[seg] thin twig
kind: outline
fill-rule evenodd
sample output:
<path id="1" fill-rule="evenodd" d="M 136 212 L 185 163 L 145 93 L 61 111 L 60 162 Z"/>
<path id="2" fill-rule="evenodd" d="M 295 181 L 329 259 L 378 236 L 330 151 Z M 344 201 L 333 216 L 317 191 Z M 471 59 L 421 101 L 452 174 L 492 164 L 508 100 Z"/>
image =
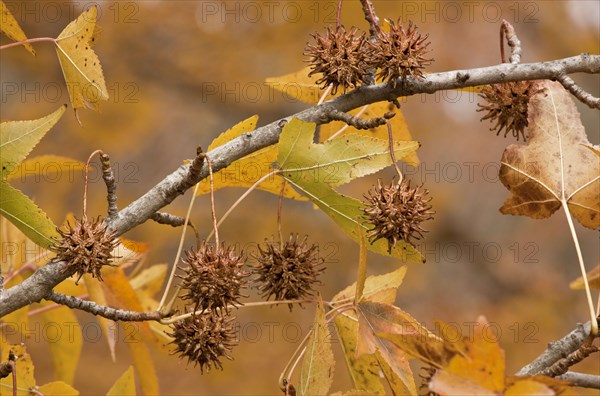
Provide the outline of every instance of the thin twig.
<path id="1" fill-rule="evenodd" d="M 553 377 L 555 377 L 566 373 L 570 367 L 582 361 L 590 355 L 599 351 L 598 347 L 592 344 L 592 339 L 589 339 L 577 349 L 565 357 L 560 359 L 554 363 L 549 367 L 541 371 L 538 375 L 543 375 Z"/>
<path id="2" fill-rule="evenodd" d="M 110 158 L 108 154 L 101 153 L 100 157 L 102 166 L 102 176 L 106 186 L 107 190 L 108 216 L 109 218 L 117 215 L 118 211 L 117 203 L 116 188 L 116 183 L 113 170 L 110 164 Z"/>
<path id="3" fill-rule="evenodd" d="M 101 316 L 114 321 L 157 321 L 169 315 L 168 313 L 162 313 L 158 311 L 148 312 L 142 312 L 130 311 L 112 308 L 100 305 L 92 301 L 88 301 L 77 298 L 77 297 L 65 295 L 54 291 L 52 291 L 44 298 L 47 300 L 52 301 L 58 304 L 66 306 L 73 309 L 79 309 L 97 316 Z"/>
<path id="4" fill-rule="evenodd" d="M 216 215 L 214 193 L 214 180 L 211 159 L 206 155 L 205 159 L 207 163 L 209 171 L 210 192 L 211 214 L 212 221 L 213 225 L 213 230 L 215 238 L 215 249 L 218 249 L 220 241 L 219 240 L 219 235 Z"/>
<path id="5" fill-rule="evenodd" d="M 342 121 L 351 126 L 355 128 L 364 130 L 378 127 L 387 123 L 389 119 L 393 118 L 396 114 L 393 112 L 386 112 L 383 116 L 379 117 L 375 117 L 371 119 L 364 119 L 357 116 L 354 116 L 348 113 L 336 110 L 337 109 L 331 109 L 329 116 L 331 120 L 336 121 Z"/>
<path id="6" fill-rule="evenodd" d="M 501 24 L 500 35 L 500 40 L 501 60 L 503 64 L 505 62 L 504 43 L 504 37 L 506 37 L 507 42 L 511 50 L 511 55 L 509 59 L 511 64 L 519 64 L 521 59 L 521 54 L 522 50 L 520 41 L 516 34 L 513 26 L 507 21 L 503 20 Z"/>
<path id="7" fill-rule="evenodd" d="M 367 22 L 368 22 L 370 26 L 369 31 L 372 38 L 381 32 L 381 28 L 379 24 L 379 19 L 376 13 L 373 5 L 371 0 L 360 0 L 365 18 Z"/>
<path id="8" fill-rule="evenodd" d="M 150 219 L 160 224 L 169 225 L 173 227 L 180 227 L 187 223 L 184 217 L 177 216 L 169 213 L 163 212 L 156 212 Z M 188 220 L 187 225 L 194 231 L 198 248 L 199 248 L 200 244 L 200 237 L 199 233 L 197 229 L 192 222 Z"/>
<path id="9" fill-rule="evenodd" d="M 566 89 L 580 101 L 585 104 L 589 107 L 593 109 L 600 109 L 600 98 L 595 97 L 578 86 L 573 79 L 566 75 L 562 75 L 557 79 L 563 86 Z"/>
<path id="10" fill-rule="evenodd" d="M 331 140 L 338 136 L 342 133 L 348 128 L 351 126 L 347 124 L 345 124 L 345 125 L 333 134 L 327 139 L 327 141 Z M 355 117 L 359 117 L 366 111 L 369 106 L 370 105 L 365 105 L 359 110 L 355 116 Z"/>
<path id="11" fill-rule="evenodd" d="M 341 18 L 342 6 L 343 0 L 338 0 L 338 3 L 336 15 L 336 24 L 338 28 L 341 26 Z"/>

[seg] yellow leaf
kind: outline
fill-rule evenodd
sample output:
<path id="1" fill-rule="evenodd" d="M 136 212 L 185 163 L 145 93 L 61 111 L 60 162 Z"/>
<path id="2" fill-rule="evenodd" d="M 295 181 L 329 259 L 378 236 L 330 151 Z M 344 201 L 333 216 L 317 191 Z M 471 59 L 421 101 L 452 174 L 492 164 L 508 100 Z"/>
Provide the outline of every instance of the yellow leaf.
<path id="1" fill-rule="evenodd" d="M 75 175 L 74 171 L 85 169 L 85 164 L 72 158 L 54 155 L 43 155 L 31 158 L 24 161 L 9 172 L 6 176 L 8 180 L 13 180 L 19 178 L 24 181 L 26 177 L 34 176 L 36 182 L 39 180 L 53 183 L 59 181 L 73 182 Z"/>
<path id="2" fill-rule="evenodd" d="M 71 102 L 75 110 L 86 107 L 98 110 L 100 100 L 108 100 L 108 93 L 99 59 L 91 47 L 93 41 L 97 12 L 96 6 L 92 6 L 66 27 L 56 39 L 56 50 L 65 79 Z"/>
<path id="3" fill-rule="evenodd" d="M 542 383 L 532 380 L 526 380 L 518 381 L 508 388 L 504 394 L 504 396 L 554 396 L 557 394 L 551 389 Z"/>
<path id="4" fill-rule="evenodd" d="M 589 283 L 589 287 L 592 289 L 600 290 L 600 264 L 587 273 L 586 275 Z M 583 278 L 584 277 L 580 277 L 569 284 L 570 288 L 573 289 L 585 289 L 585 284 Z"/>
<path id="5" fill-rule="evenodd" d="M 306 347 L 304 355 L 299 385 L 297 390 L 299 395 L 326 395 L 330 389 L 333 379 L 334 366 L 335 362 L 331 345 L 331 337 L 322 302 L 320 299 L 316 308 L 316 313 L 314 323 Z"/>
<path id="6" fill-rule="evenodd" d="M 132 287 L 137 291 L 143 291 L 152 296 L 158 292 L 161 288 L 166 275 L 167 268 L 167 264 L 157 264 L 143 270 L 130 281 Z"/>
<path id="7" fill-rule="evenodd" d="M 37 314 L 43 323 L 47 340 L 54 369 L 55 378 L 68 384 L 72 385 L 82 349 L 83 341 L 80 327 L 75 315 L 71 309 L 64 306 Z"/>
<path id="8" fill-rule="evenodd" d="M 359 266 L 357 280 L 355 289 L 356 291 L 354 301 L 354 305 L 356 305 L 362 300 L 365 284 L 366 279 L 367 261 L 367 251 L 365 238 L 361 228 L 359 225 L 358 229 L 359 239 Z"/>
<path id="9" fill-rule="evenodd" d="M 320 86 L 316 84 L 317 76 L 307 77 L 311 69 L 309 66 L 296 72 L 281 76 L 268 78 L 265 80 L 266 84 L 283 93 L 288 98 L 296 99 L 309 104 L 316 104 L 319 100 L 325 91 Z M 334 95 L 329 94 L 325 99 L 326 100 L 333 99 Z"/>
<path id="10" fill-rule="evenodd" d="M 129 350 L 140 384 L 141 393 L 145 395 L 156 395 L 160 393 L 159 388 L 158 379 L 151 355 L 148 348 L 142 341 L 137 332 L 131 333 L 132 337 L 126 344 Z"/>
<path id="11" fill-rule="evenodd" d="M 31 396 L 29 389 L 35 389 L 34 368 L 32 361 L 24 346 L 20 345 L 11 345 L 6 343 L 4 337 L 0 337 L 0 343 L 1 361 L 6 361 L 8 356 L 9 351 L 13 351 L 16 357 L 16 362 L 17 368 L 16 372 L 17 390 L 16 394 L 20 396 Z M 12 394 L 13 389 L 12 380 L 13 382 L 12 374 L 7 377 L 0 379 L 0 392 L 3 394 Z"/>
<path id="12" fill-rule="evenodd" d="M 443 396 L 463 396 L 467 395 L 472 396 L 497 396 L 498 394 L 484 387 L 474 383 L 465 378 L 447 372 L 442 370 L 437 372 L 430 382 L 429 386 L 429 390 Z"/>
<path id="13" fill-rule="evenodd" d="M 0 1 L 0 19 L 2 23 L 0 25 L 0 31 L 13 40 L 17 42 L 27 40 L 27 37 L 14 17 L 3 1 Z M 35 52 L 31 44 L 28 43 L 23 45 L 31 54 L 35 56 Z"/>
<path id="14" fill-rule="evenodd" d="M 407 270 L 407 266 L 403 266 L 392 272 L 381 275 L 371 276 L 367 277 L 362 294 L 364 299 L 376 302 L 391 304 L 395 302 L 398 287 L 401 285 Z M 337 303 L 341 303 L 349 301 L 356 295 L 356 282 L 353 285 L 349 286 L 334 296 L 332 302 Z"/>
<path id="15" fill-rule="evenodd" d="M 115 322 L 100 316 L 95 316 L 101 328 L 106 340 L 113 362 L 117 361 L 115 351 L 117 326 Z M 84 282 L 89 295 L 89 300 L 103 306 L 107 306 L 107 300 L 103 289 L 100 283 L 98 282 L 87 273 L 83 277 Z"/>
<path id="16" fill-rule="evenodd" d="M 262 177 L 266 176 L 274 170 L 273 164 L 276 162 L 278 150 L 276 144 L 257 151 L 236 161 L 227 167 L 214 174 L 214 187 L 215 191 L 225 187 L 243 187 L 247 188 L 253 185 Z M 216 138 L 209 146 L 207 152 L 224 144 L 245 133 L 253 131 L 256 127 L 258 116 L 255 115 L 237 124 Z M 283 180 L 279 175 L 272 175 L 258 185 L 257 189 L 280 195 Z M 303 196 L 299 194 L 287 183 L 284 190 L 284 197 L 292 199 L 303 200 L 307 200 Z M 206 194 L 210 192 L 209 177 L 200 182 L 198 190 L 198 195 Z"/>
<path id="17" fill-rule="evenodd" d="M 69 385 L 64 382 L 60 381 L 55 381 L 46 384 L 42 386 L 38 389 L 39 393 L 45 396 L 77 396 L 81 393 Z"/>
<path id="18" fill-rule="evenodd" d="M 125 373 L 120 376 L 107 393 L 107 396 L 117 396 L 132 395 L 136 395 L 135 380 L 134 371 L 132 366 L 130 366 Z"/>

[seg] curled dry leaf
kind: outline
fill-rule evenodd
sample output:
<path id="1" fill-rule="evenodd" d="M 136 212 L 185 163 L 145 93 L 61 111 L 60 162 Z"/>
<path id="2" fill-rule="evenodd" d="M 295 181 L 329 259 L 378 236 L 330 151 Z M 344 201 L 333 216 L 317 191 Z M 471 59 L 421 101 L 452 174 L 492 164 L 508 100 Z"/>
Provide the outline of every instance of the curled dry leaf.
<path id="1" fill-rule="evenodd" d="M 564 204 L 568 205 L 570 212 L 583 226 L 594 229 L 600 227 L 600 160 L 594 152 L 586 147 L 590 145 L 580 119 L 580 115 L 570 95 L 558 82 L 543 81 L 538 84 L 542 91 L 531 98 L 529 112 L 529 142 L 525 145 L 511 145 L 506 148 L 501 161 L 500 180 L 512 193 L 500 210 L 503 214 L 523 215 L 538 219 L 549 217 Z"/>

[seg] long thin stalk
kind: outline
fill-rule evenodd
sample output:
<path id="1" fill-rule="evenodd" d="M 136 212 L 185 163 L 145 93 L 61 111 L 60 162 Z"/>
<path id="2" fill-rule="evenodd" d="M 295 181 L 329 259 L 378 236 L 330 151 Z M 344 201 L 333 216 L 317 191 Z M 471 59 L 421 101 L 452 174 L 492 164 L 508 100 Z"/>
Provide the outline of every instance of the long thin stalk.
<path id="1" fill-rule="evenodd" d="M 8 49 L 9 48 L 27 44 L 29 44 L 37 42 L 49 42 L 56 43 L 56 38 L 44 37 L 42 38 L 34 38 L 20 41 L 11 43 L 1 46 L 0 45 L 0 50 Z"/>

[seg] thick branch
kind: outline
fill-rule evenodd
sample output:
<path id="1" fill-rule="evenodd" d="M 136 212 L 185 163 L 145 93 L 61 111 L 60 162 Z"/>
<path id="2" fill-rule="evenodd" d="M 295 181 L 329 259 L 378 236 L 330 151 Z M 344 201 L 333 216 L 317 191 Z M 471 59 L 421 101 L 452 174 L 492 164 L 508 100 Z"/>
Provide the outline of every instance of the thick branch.
<path id="1" fill-rule="evenodd" d="M 570 382 L 573 386 L 595 389 L 600 389 L 600 376 L 596 375 L 587 374 L 574 372 L 569 371 L 562 375 L 555 378 L 562 380 Z"/>
<path id="2" fill-rule="evenodd" d="M 68 307 L 73 309 L 77 309 L 85 311 L 94 315 L 101 316 L 114 321 L 147 321 L 151 320 L 158 321 L 167 316 L 157 311 L 151 312 L 142 312 L 130 311 L 112 308 L 100 305 L 92 301 L 86 301 L 79 298 L 51 291 L 49 294 L 44 297 L 45 299 Z"/>
<path id="3" fill-rule="evenodd" d="M 557 341 L 549 343 L 547 348 L 539 357 L 516 373 L 517 376 L 522 376 L 535 375 L 540 373 L 552 366 L 557 362 L 579 349 L 589 337 L 591 328 L 590 322 L 588 322 L 584 325 L 578 325 L 576 329 L 571 332 L 561 339 Z"/>
<path id="4" fill-rule="evenodd" d="M 345 112 L 374 102 L 394 100 L 399 97 L 425 93 L 431 94 L 438 91 L 513 81 L 544 79 L 556 79 L 563 75 L 579 72 L 590 73 L 600 73 L 600 55 L 582 55 L 549 62 L 526 64 L 502 64 L 488 67 L 429 74 L 423 79 L 408 79 L 402 84 L 396 84 L 395 88 L 388 84 L 372 85 L 361 87 L 347 94 L 307 109 L 287 118 L 272 123 L 245 134 L 207 153 L 211 159 L 214 173 L 224 168 L 236 160 L 263 148 L 277 143 L 282 129 L 286 122 L 293 117 L 306 121 L 322 124 L 331 121 L 330 109 Z M 138 199 L 107 220 L 107 227 L 119 236 L 151 218 L 154 214 L 199 181 L 208 176 L 208 166 L 204 162 L 198 171 L 190 172 L 191 164 L 186 164 L 181 166 Z M 72 274 L 64 272 L 65 262 L 44 265 L 23 282 L 3 291 L 0 302 L 0 317 L 29 304 L 40 301 L 58 284 Z"/>

